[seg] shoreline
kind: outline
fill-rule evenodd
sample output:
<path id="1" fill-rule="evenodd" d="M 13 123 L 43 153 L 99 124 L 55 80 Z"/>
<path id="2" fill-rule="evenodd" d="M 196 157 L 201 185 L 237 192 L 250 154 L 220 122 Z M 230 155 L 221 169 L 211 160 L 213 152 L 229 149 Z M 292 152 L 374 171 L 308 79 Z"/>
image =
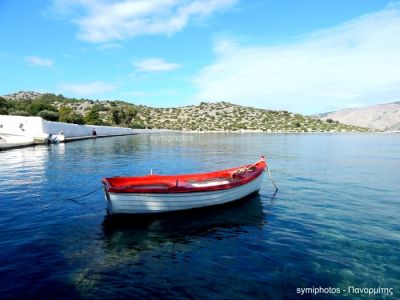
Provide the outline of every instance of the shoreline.
<path id="1" fill-rule="evenodd" d="M 362 132 L 354 131 L 338 132 L 340 131 L 332 132 L 275 132 L 253 131 L 244 131 L 240 132 L 234 131 L 177 131 L 162 129 L 155 129 L 154 131 L 146 132 L 139 132 L 127 134 L 101 135 L 97 135 L 96 137 L 90 136 L 85 136 L 64 138 L 66 139 L 58 142 L 61 143 L 67 143 L 84 140 L 113 137 L 130 136 L 145 134 L 297 134 L 362 134 L 400 134 L 400 131 L 374 131 Z M 45 143 L 36 142 L 32 141 L 33 142 L 13 143 L 0 143 L 0 151 L 4 151 L 28 147 L 32 146 L 43 145 L 48 145 Z"/>
<path id="2" fill-rule="evenodd" d="M 234 134 L 345 134 L 360 133 L 364 134 L 365 133 L 400 133 L 400 132 L 393 132 L 371 131 L 321 131 L 305 132 L 307 131 L 302 132 L 280 131 L 269 132 L 265 131 L 189 131 L 183 130 L 185 131 L 178 131 L 181 133 L 197 133 L 201 134 L 206 133 L 220 133 L 227 134 L 225 133 Z"/>

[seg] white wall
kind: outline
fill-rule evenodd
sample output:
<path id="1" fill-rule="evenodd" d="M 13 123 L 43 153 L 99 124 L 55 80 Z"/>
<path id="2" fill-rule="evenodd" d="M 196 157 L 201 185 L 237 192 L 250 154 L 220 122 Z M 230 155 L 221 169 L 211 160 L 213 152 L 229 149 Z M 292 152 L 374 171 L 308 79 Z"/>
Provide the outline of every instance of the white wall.
<path id="1" fill-rule="evenodd" d="M 21 136 L 38 137 L 43 137 L 43 127 L 42 118 L 38 117 L 8 116 L 10 115 L 0 115 L 0 133 L 10 134 L 15 135 Z"/>
<path id="2" fill-rule="evenodd" d="M 43 132 L 49 134 L 59 134 L 62 130 L 66 138 L 71 137 L 75 137 L 90 136 L 92 133 L 92 131 L 94 128 L 99 136 L 106 135 L 115 135 L 132 134 L 134 130 L 127 128 L 105 126 L 84 125 L 70 124 L 71 123 L 52 122 L 43 120 Z"/>
<path id="3" fill-rule="evenodd" d="M 98 136 L 107 135 L 116 135 L 131 134 L 135 132 L 131 129 L 127 128 L 104 126 L 80 125 L 57 122 L 46 121 L 39 117 L 26 117 L 18 116 L 0 115 L 0 133 L 22 136 L 37 137 L 47 137 L 48 134 L 59 134 L 62 130 L 65 137 L 79 137 L 90 136 L 92 133 L 92 129 L 95 128 Z"/>
<path id="4" fill-rule="evenodd" d="M 21 136 L 33 139 L 34 138 L 47 138 L 49 134 L 55 135 L 59 135 L 61 131 L 64 133 L 64 137 L 67 138 L 91 136 L 93 127 L 95 128 L 98 136 L 133 134 L 163 133 L 166 132 L 182 132 L 177 130 L 153 129 L 133 129 L 117 127 L 103 126 L 81 125 L 66 123 L 46 121 L 39 117 L 26 117 L 18 116 L 0 115 L 0 134 Z M 63 140 L 63 136 L 57 136 L 58 140 Z"/>

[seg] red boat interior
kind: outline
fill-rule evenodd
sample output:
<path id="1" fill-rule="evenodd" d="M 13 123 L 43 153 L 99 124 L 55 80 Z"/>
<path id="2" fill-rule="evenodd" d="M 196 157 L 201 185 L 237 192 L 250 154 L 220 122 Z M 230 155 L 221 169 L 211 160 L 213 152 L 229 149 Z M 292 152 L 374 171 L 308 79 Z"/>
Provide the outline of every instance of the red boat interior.
<path id="1" fill-rule="evenodd" d="M 235 168 L 214 172 L 199 174 L 173 175 L 164 176 L 162 175 L 152 175 L 137 177 L 120 177 L 104 178 L 102 181 L 107 191 L 113 193 L 162 193 L 199 192 L 212 191 L 226 189 L 245 184 L 254 180 L 262 174 L 266 166 L 266 161 L 262 158 L 261 160 L 253 164 Z"/>

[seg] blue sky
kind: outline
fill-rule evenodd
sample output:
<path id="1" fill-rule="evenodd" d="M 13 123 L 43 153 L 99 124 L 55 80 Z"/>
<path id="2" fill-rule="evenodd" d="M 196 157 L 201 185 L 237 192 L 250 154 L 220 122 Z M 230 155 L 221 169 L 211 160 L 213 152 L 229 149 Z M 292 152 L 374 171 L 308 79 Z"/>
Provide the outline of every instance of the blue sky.
<path id="1" fill-rule="evenodd" d="M 117 0 L 46 0 L 27 1 L 17 0 L 0 0 L 0 95 L 25 90 L 60 93 L 70 97 L 121 100 L 153 106 L 177 106 L 207 102 L 223 101 L 269 109 L 282 109 L 306 114 L 400 100 L 400 2 L 369 0 L 306 1 L 182 0 Z"/>

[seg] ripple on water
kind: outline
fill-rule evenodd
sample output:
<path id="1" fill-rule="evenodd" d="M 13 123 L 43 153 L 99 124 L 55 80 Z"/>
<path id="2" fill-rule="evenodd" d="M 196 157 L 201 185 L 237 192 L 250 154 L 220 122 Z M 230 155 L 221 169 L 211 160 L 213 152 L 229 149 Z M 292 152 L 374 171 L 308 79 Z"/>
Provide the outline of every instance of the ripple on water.
<path id="1" fill-rule="evenodd" d="M 192 142 L 176 142 L 158 141 L 148 136 L 136 136 L 91 140 L 72 143 L 7 151 L 0 154 L 0 185 L 0 271 L 2 296 L 12 298 L 113 298 L 117 295 L 122 298 L 223 298 L 297 299 L 296 287 L 328 286 L 346 288 L 350 285 L 362 287 L 399 287 L 400 258 L 399 209 L 400 141 L 392 135 L 332 135 L 194 134 Z M 193 172 L 220 169 L 248 163 L 258 158 L 261 153 L 266 155 L 280 191 L 273 197 L 273 187 L 266 177 L 259 196 L 225 207 L 147 218 L 134 217 L 119 219 L 107 217 L 102 192 L 98 191 L 90 196 L 72 201 L 65 200 L 98 188 L 101 177 L 146 174 L 152 169 L 159 174 Z M 368 298 L 361 295 L 350 295 L 349 299 Z M 333 296 L 320 295 L 323 300 Z"/>

